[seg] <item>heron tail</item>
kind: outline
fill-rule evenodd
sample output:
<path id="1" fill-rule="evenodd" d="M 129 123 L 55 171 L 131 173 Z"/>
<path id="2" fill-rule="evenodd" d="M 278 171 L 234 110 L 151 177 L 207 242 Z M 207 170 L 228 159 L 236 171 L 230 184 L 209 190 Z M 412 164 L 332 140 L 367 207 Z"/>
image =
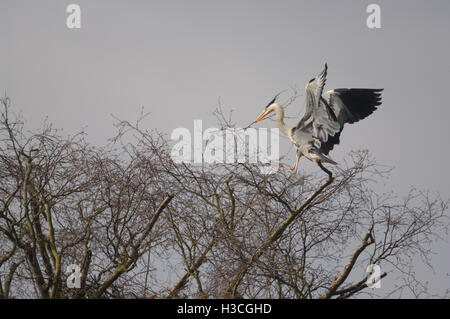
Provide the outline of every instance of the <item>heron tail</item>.
<path id="1" fill-rule="evenodd" d="M 324 163 L 329 163 L 335 165 L 339 164 L 338 163 L 334 161 L 330 158 L 326 156 L 318 151 L 314 149 L 313 149 L 309 151 L 317 156 L 317 161 Z"/>
<path id="2" fill-rule="evenodd" d="M 331 163 L 329 164 L 337 165 L 338 163 L 334 161 L 330 158 L 324 155 L 320 156 L 324 159 L 322 162 Z"/>

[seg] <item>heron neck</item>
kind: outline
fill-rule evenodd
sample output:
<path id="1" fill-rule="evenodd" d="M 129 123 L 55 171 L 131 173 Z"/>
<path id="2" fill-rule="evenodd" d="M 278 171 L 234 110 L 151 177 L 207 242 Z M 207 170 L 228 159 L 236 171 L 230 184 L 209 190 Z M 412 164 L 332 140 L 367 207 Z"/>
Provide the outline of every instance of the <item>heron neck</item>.
<path id="1" fill-rule="evenodd" d="M 286 135 L 289 136 L 289 128 L 285 125 L 284 120 L 284 111 L 282 107 L 280 105 L 276 104 L 274 106 L 274 110 L 276 114 L 276 123 L 281 132 Z"/>

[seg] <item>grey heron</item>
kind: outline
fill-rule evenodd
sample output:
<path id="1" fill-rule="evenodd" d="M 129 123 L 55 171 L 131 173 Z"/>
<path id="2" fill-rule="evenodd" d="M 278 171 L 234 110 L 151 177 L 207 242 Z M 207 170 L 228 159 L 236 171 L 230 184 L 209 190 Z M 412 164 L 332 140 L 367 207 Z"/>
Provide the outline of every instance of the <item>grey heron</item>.
<path id="1" fill-rule="evenodd" d="M 284 122 L 284 111 L 280 104 L 276 103 L 279 94 L 277 94 L 273 100 L 268 103 L 262 114 L 258 117 L 254 123 L 258 122 L 264 118 L 272 112 L 276 112 L 276 123 L 282 133 L 287 135 L 296 148 L 296 160 L 294 164 L 290 169 L 295 173 L 297 172 L 299 160 L 303 156 L 318 164 L 320 168 L 328 174 L 331 179 L 332 173 L 322 165 L 323 163 L 336 164 L 328 155 L 335 145 L 340 143 L 340 136 L 345 124 L 347 123 L 351 124 L 363 119 L 373 113 L 381 103 L 381 89 L 354 88 L 346 89 L 335 89 L 323 93 L 326 80 L 328 66 L 325 64 L 324 70 L 316 77 L 309 81 L 305 88 L 306 102 L 304 115 L 295 127 L 287 127 Z"/>

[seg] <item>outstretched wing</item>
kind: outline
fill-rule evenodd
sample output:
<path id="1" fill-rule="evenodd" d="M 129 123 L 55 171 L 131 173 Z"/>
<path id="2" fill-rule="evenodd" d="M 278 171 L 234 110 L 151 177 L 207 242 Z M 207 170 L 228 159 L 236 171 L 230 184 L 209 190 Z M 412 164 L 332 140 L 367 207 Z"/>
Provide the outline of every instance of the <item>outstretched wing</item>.
<path id="1" fill-rule="evenodd" d="M 327 64 L 325 64 L 324 70 L 315 78 L 308 83 L 306 87 L 306 107 L 305 114 L 296 127 L 311 130 L 314 139 L 314 143 L 317 148 L 320 148 L 322 143 L 326 143 L 331 136 L 333 136 L 339 132 L 341 128 L 333 111 L 328 104 L 323 101 L 322 93 L 325 85 L 327 73 Z"/>
<path id="2" fill-rule="evenodd" d="M 319 149 L 322 154 L 327 155 L 340 140 L 340 135 L 346 123 L 354 123 L 368 116 L 374 112 L 381 103 L 381 93 L 384 89 L 337 89 L 329 91 L 322 95 L 326 80 L 328 66 L 326 63 L 324 70 L 315 78 L 310 81 L 306 87 L 306 99 L 305 114 L 297 125 L 293 129 L 292 133 L 296 134 L 295 130 L 301 130 L 312 134 L 315 146 Z"/>
<path id="3" fill-rule="evenodd" d="M 346 123 L 352 124 L 367 117 L 374 112 L 381 103 L 381 93 L 384 89 L 356 89 L 337 89 L 326 92 L 321 100 L 324 105 L 331 109 L 335 116 L 337 121 L 335 122 L 339 125 L 339 129 L 334 135 L 330 135 L 326 141 L 321 140 L 321 152 L 326 155 L 333 149 L 334 145 L 339 144 L 340 140 L 340 135 Z"/>
<path id="4" fill-rule="evenodd" d="M 326 63 L 324 70 L 316 77 L 309 81 L 310 82 L 306 85 L 305 92 L 306 97 L 305 112 L 303 116 L 300 121 L 295 128 L 299 128 L 306 125 L 312 121 L 313 117 L 314 110 L 319 107 L 322 94 L 326 82 L 327 70 L 328 68 Z"/>
<path id="5" fill-rule="evenodd" d="M 326 63 L 324 69 L 317 77 L 313 79 L 307 84 L 306 89 L 306 107 L 312 108 L 316 108 L 319 107 L 320 99 L 326 82 L 327 70 L 328 68 Z"/>
<path id="6" fill-rule="evenodd" d="M 338 120 L 341 124 L 349 123 L 351 124 L 365 118 L 374 112 L 381 103 L 381 93 L 384 89 L 374 89 L 358 88 L 344 89 L 336 89 L 329 91 L 324 94 L 324 100 L 327 101 L 337 116 Z"/>

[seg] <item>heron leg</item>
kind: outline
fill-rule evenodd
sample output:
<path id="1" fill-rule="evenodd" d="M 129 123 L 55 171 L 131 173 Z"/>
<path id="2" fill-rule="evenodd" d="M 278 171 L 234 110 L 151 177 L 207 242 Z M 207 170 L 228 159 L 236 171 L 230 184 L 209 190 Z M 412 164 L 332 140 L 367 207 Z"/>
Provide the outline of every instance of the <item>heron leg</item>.
<path id="1" fill-rule="evenodd" d="M 321 162 L 319 162 L 321 161 L 317 162 L 319 167 L 325 172 L 326 172 L 330 179 L 334 178 L 333 177 L 332 172 L 325 168 Z"/>
<path id="2" fill-rule="evenodd" d="M 301 157 L 301 156 L 298 152 L 296 155 L 296 160 L 294 164 L 290 169 L 292 172 L 292 174 L 296 174 L 298 169 L 298 164 Z"/>

